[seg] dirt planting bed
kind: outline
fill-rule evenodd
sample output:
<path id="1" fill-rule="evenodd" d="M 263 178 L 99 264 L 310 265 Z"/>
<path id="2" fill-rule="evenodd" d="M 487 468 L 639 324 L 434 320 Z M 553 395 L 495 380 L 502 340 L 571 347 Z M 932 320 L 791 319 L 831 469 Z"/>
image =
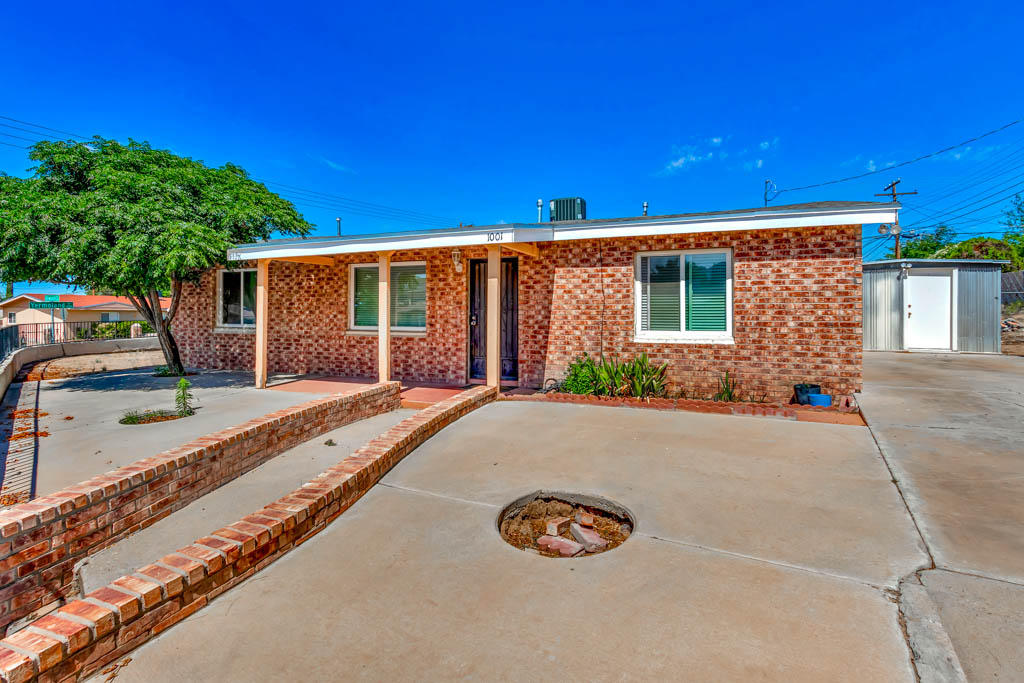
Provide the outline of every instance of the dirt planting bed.
<path id="1" fill-rule="evenodd" d="M 532 551 L 548 557 L 577 557 L 602 553 L 617 547 L 627 540 L 635 525 L 633 516 L 622 506 L 602 498 L 580 494 L 539 491 L 523 497 L 506 507 L 499 517 L 498 525 L 502 538 L 519 549 Z"/>

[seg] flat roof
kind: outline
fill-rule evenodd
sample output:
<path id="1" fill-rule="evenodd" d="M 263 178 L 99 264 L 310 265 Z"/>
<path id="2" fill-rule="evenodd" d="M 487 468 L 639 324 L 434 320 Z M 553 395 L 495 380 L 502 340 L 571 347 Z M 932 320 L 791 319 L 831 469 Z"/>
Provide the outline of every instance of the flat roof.
<path id="1" fill-rule="evenodd" d="M 228 260 L 296 257 L 431 248 L 450 248 L 491 244 L 556 241 L 783 228 L 885 223 L 895 221 L 900 205 L 896 203 L 829 201 L 724 211 L 537 223 L 515 223 L 331 237 L 288 238 L 238 245 L 228 250 Z"/>
<path id="2" fill-rule="evenodd" d="M 934 259 L 910 258 L 908 259 L 891 259 L 867 262 L 862 263 L 863 267 L 873 267 L 896 266 L 904 264 L 922 266 L 940 266 L 963 265 L 984 265 L 1001 266 L 1011 262 L 1007 260 L 981 259 Z"/>

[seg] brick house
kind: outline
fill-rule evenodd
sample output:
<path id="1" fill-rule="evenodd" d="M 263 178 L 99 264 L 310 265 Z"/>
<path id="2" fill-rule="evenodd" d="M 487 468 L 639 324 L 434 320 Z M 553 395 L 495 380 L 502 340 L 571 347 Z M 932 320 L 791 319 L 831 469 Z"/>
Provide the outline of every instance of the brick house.
<path id="1" fill-rule="evenodd" d="M 823 202 L 710 213 L 504 225 L 355 236 L 273 240 L 229 249 L 230 267 L 207 271 L 197 284 L 185 285 L 174 330 L 186 364 L 202 368 L 254 369 L 258 386 L 265 386 L 267 372 L 326 374 L 448 384 L 497 383 L 536 387 L 563 377 L 567 364 L 581 353 L 629 358 L 645 351 L 655 362 L 667 362 L 672 389 L 703 397 L 713 393 L 724 370 L 738 378 L 744 395 L 786 401 L 795 382 L 811 381 L 838 396 L 861 389 L 861 225 L 894 221 L 898 205 L 869 202 Z"/>

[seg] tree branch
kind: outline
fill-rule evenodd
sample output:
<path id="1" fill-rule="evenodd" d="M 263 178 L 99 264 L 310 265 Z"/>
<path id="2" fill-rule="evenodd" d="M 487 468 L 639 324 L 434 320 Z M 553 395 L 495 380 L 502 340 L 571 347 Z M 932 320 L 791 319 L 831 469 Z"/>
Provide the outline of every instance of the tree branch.
<path id="1" fill-rule="evenodd" d="M 156 327 L 156 323 L 153 317 L 145 298 L 138 298 L 129 293 L 127 296 L 133 305 L 144 317 L 152 326 Z"/>
<path id="2" fill-rule="evenodd" d="M 181 299 L 182 283 L 180 280 L 172 279 L 171 305 L 166 316 L 166 323 L 170 325 L 177 311 Z"/>

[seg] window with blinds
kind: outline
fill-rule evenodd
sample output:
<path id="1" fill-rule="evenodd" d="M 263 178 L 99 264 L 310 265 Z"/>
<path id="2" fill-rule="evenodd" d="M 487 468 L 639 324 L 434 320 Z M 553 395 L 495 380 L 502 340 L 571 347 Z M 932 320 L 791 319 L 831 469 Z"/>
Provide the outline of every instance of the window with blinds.
<path id="1" fill-rule="evenodd" d="M 397 263 L 391 265 L 390 304 L 391 330 L 421 331 L 426 329 L 426 267 L 424 263 Z M 350 276 L 350 319 L 352 329 L 377 329 L 379 296 L 377 265 L 352 265 Z"/>
<path id="2" fill-rule="evenodd" d="M 641 338 L 693 339 L 731 337 L 731 253 L 727 250 L 703 250 L 699 251 L 637 254 L 637 336 Z"/>

